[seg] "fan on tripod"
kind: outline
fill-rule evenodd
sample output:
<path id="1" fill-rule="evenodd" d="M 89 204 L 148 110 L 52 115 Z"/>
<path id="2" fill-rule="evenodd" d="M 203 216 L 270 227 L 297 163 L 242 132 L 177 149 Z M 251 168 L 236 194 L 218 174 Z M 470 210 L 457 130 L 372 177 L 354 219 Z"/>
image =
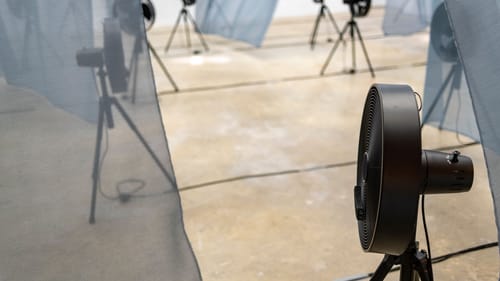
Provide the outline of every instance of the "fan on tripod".
<path id="1" fill-rule="evenodd" d="M 344 4 L 348 4 L 350 9 L 351 18 L 345 25 L 340 33 L 339 37 L 332 48 L 321 70 L 320 75 L 324 75 L 325 71 L 329 64 L 338 47 L 340 42 L 344 40 L 344 36 L 348 30 L 351 38 L 352 50 L 352 67 L 350 71 L 351 75 L 356 72 L 356 65 L 355 44 L 356 40 L 359 40 L 361 46 L 370 71 L 372 76 L 375 77 L 374 71 L 371 64 L 361 33 L 355 18 L 359 17 L 363 17 L 367 15 L 370 9 L 371 5 L 371 0 L 344 0 Z"/>
<path id="2" fill-rule="evenodd" d="M 144 36 L 142 20 L 146 29 L 147 30 L 151 29 L 154 23 L 156 16 L 155 9 L 151 0 L 141 0 L 141 4 L 140 8 L 135 0 L 116 0 L 113 5 L 113 16 L 119 19 L 121 29 L 127 33 L 135 37 L 135 41 L 130 63 L 129 66 L 129 72 L 131 72 L 132 78 L 131 103 L 135 103 L 138 66 L 137 66 L 139 55 L 143 52 L 142 41 L 146 41 L 147 46 L 158 64 L 176 92 L 178 91 L 178 87 L 159 56 L 155 48 L 150 43 L 148 39 Z M 138 17 L 139 11 L 142 11 L 143 18 Z"/>
<path id="3" fill-rule="evenodd" d="M 425 86 L 425 90 L 422 119 L 422 126 L 429 123 L 435 122 L 439 129 L 444 128 L 459 131 L 479 141 L 479 135 L 474 118 L 460 118 L 462 115 L 467 116 L 467 112 L 472 112 L 472 105 L 470 97 L 463 73 L 463 68 L 459 58 L 453 34 L 444 3 L 442 3 L 436 9 L 432 18 L 430 33 L 430 42 Z"/>
<path id="4" fill-rule="evenodd" d="M 361 245 L 366 252 L 386 254 L 371 280 L 378 281 L 383 280 L 395 264 L 401 264 L 400 281 L 413 281 L 417 273 L 422 281 L 432 281 L 432 267 L 425 251 L 418 251 L 418 244 L 415 240 L 419 196 L 426 194 L 454 193 L 470 191 L 473 179 L 473 165 L 471 159 L 456 151 L 450 154 L 434 151 L 422 150 L 419 117 L 414 91 L 408 85 L 393 85 L 375 84 L 369 91 L 365 104 L 360 132 L 357 166 L 357 181 L 354 191 L 355 210 Z"/>
<path id="5" fill-rule="evenodd" d="M 333 15 L 328 7 L 324 2 L 324 0 L 312 0 L 316 3 L 320 4 L 321 6 L 318 14 L 316 18 L 313 30 L 311 34 L 310 45 L 313 50 L 316 43 L 318 33 L 318 29 L 321 21 L 321 19 L 326 18 L 326 14 L 327 15 L 337 33 L 340 35 L 340 30 L 333 16 Z"/>
<path id="6" fill-rule="evenodd" d="M 142 0 L 141 3 L 142 13 L 144 17 L 144 22 L 146 31 L 148 31 L 153 27 L 156 17 L 156 12 L 153 4 L 151 0 Z"/>
<path id="7" fill-rule="evenodd" d="M 137 126 L 116 97 L 110 95 L 108 88 L 108 80 L 112 94 L 126 91 L 128 87 L 128 72 L 125 65 L 123 43 L 119 23 L 114 19 L 108 18 L 104 20 L 103 26 L 104 44 L 103 48 L 84 48 L 78 51 L 76 55 L 77 64 L 81 67 L 88 67 L 97 70 L 97 75 L 99 79 L 100 87 L 97 133 L 92 173 L 92 187 L 89 223 L 95 223 L 95 213 L 97 193 L 100 176 L 100 168 L 102 164 L 103 158 L 101 158 L 101 148 L 103 141 L 103 134 L 106 129 L 113 129 L 115 126 L 115 121 L 112 109 L 115 108 L 139 140 L 168 181 L 172 183 L 174 182 L 161 160 L 158 157 Z"/>
<path id="8" fill-rule="evenodd" d="M 172 42 L 176 32 L 180 23 L 181 18 L 183 19 L 184 23 L 185 32 L 187 47 L 191 49 L 191 41 L 189 29 L 189 21 L 194 28 L 195 33 L 197 33 L 200 41 L 207 52 L 209 51 L 208 45 L 207 45 L 195 20 L 187 8 L 187 7 L 195 4 L 196 0 L 182 0 L 183 6 L 180 11 L 173 29 L 167 42 L 165 49 L 166 54 L 170 48 Z"/>

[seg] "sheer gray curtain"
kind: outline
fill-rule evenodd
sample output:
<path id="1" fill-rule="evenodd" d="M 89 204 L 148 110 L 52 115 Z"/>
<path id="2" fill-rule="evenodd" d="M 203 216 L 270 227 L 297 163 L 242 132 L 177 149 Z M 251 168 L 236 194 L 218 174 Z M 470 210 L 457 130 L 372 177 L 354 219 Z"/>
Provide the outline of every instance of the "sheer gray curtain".
<path id="1" fill-rule="evenodd" d="M 444 2 L 435 10 L 430 27 L 430 41 L 428 51 L 428 55 L 424 93 L 424 99 L 422 115 L 422 123 L 429 124 L 439 128 L 457 132 L 470 137 L 475 140 L 480 140 L 469 91 L 465 78 L 462 65 L 459 59 L 453 34 L 445 7 Z"/>
<path id="2" fill-rule="evenodd" d="M 164 280 L 197 281 L 201 279 L 196 261 L 184 229 L 181 205 L 158 105 L 140 7 L 140 0 L 120 0 L 120 11 L 113 12 L 114 3 L 103 5 L 104 1 L 76 0 L 0 0 L 0 67 L 4 75 L 0 79 L 0 233 L 0 280 L 114 280 Z M 94 224 L 89 223 L 93 190 L 95 194 Z M 117 47 L 119 42 L 123 44 L 122 56 L 117 55 L 119 47 L 107 52 L 105 46 Z M 121 73 L 126 76 L 117 78 L 123 83 L 114 88 L 110 81 Z M 107 32 L 102 32 L 106 23 Z"/>
<path id="3" fill-rule="evenodd" d="M 500 121 L 500 112 L 499 108 L 500 102 L 500 70 L 499 66 L 500 60 L 500 32 L 500 5 L 498 1 L 492 0 L 477 1 L 459 0 L 446 0 L 446 5 L 452 28 L 454 32 L 460 58 L 463 65 L 469 89 L 486 161 L 492 194 L 494 202 L 496 219 L 499 227 L 500 209 L 498 205 L 500 201 L 500 129 L 498 125 Z"/>
<path id="4" fill-rule="evenodd" d="M 429 25 L 434 9 L 444 0 L 386 0 L 385 13 L 382 27 L 386 35 L 406 35 L 423 30 Z"/>
<path id="5" fill-rule="evenodd" d="M 277 0 L 255 0 L 251 1 L 239 0 L 198 0 L 196 6 L 196 20 L 199 25 L 200 30 L 204 33 L 208 33 L 217 34 L 227 38 L 239 40 L 247 42 L 257 47 L 261 45 L 273 16 L 277 4 Z"/>

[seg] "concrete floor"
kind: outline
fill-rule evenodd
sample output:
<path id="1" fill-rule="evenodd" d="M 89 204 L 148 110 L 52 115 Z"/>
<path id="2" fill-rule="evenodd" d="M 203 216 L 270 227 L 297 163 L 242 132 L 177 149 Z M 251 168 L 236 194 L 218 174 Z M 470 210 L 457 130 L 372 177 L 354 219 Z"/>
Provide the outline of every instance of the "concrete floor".
<path id="1" fill-rule="evenodd" d="M 381 255 L 364 253 L 359 245 L 353 207 L 352 188 L 355 182 L 355 165 L 350 164 L 356 157 L 361 114 L 367 92 L 372 83 L 407 83 L 421 94 L 424 85 L 428 40 L 428 33 L 424 32 L 406 37 L 384 37 L 381 28 L 383 9 L 374 9 L 368 18 L 358 19 L 376 74 L 375 80 L 370 76 L 358 47 L 358 74 L 350 75 L 343 73 L 350 65 L 350 46 L 340 48 L 323 78 L 318 73 L 332 45 L 325 42 L 328 34 L 334 37 L 332 29 L 322 29 L 316 48 L 312 52 L 307 44 L 314 17 L 305 17 L 274 21 L 261 49 L 215 36 L 206 36 L 211 52 L 192 55 L 193 50 L 202 50 L 193 36 L 194 48 L 185 48 L 182 32 L 177 34 L 171 52 L 162 56 L 181 91 L 176 93 L 154 63 L 160 103 L 181 195 L 187 231 L 206 281 L 245 280 L 336 280 L 373 271 L 382 259 Z M 471 192 L 463 194 L 429 196 L 425 203 L 434 257 L 468 247 L 496 240 L 497 235 L 490 192 L 481 147 L 476 145 L 462 149 L 462 153 L 471 156 L 475 164 L 475 181 Z M 493 248 L 449 260 L 434 267 L 436 280 L 498 280 L 499 262 L 498 248 Z M 423 146 L 427 149 L 456 145 L 467 139 L 426 126 L 423 131 Z M 150 32 L 150 41 L 161 51 L 171 30 L 158 28 Z M 280 175 L 256 177 L 203 186 L 197 185 L 220 180 L 275 172 Z M 335 14 L 339 25 L 347 21 L 347 14 Z M 419 222 L 418 240 L 423 241 L 422 228 Z M 398 280 L 397 275 L 393 274 L 386 280 Z"/>

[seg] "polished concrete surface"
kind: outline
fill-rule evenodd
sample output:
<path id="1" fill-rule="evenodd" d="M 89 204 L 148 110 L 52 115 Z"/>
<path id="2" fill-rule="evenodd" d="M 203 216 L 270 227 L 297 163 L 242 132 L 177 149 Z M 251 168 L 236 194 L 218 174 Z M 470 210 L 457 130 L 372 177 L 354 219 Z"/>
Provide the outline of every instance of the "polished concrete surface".
<path id="1" fill-rule="evenodd" d="M 149 35 L 152 43 L 158 50 L 180 89 L 177 94 L 153 61 L 163 118 L 181 195 L 187 232 L 198 260 L 205 281 L 246 280 L 336 280 L 373 271 L 382 259 L 382 255 L 364 253 L 359 245 L 353 206 L 352 188 L 355 182 L 355 164 L 361 114 L 367 92 L 372 83 L 407 83 L 416 91 L 422 94 L 429 34 L 425 32 L 405 37 L 384 37 L 381 28 L 383 9 L 374 9 L 368 18 L 358 19 L 377 78 L 370 76 L 359 45 L 357 51 L 358 74 L 352 75 L 346 73 L 351 64 L 350 43 L 339 48 L 324 76 L 318 75 L 332 44 L 327 42 L 327 37 L 336 38 L 332 28 L 322 27 L 316 48 L 312 51 L 307 42 L 315 18 L 307 17 L 274 20 L 261 49 L 215 36 L 206 36 L 210 51 L 204 52 L 196 37 L 192 36 L 193 48 L 186 48 L 182 31 L 177 34 L 172 49 L 166 54 L 162 52 L 171 29 L 154 28 Z M 433 257 L 495 240 L 497 236 L 491 197 L 481 147 L 476 145 L 462 148 L 462 153 L 471 156 L 475 164 L 475 179 L 473 188 L 469 193 L 429 196 L 425 202 Z M 498 280 L 499 263 L 497 247 L 447 260 L 434 266 L 435 280 Z M 426 126 L 423 130 L 423 147 L 429 149 L 458 145 L 469 139 Z M 341 26 L 347 19 L 347 14 L 334 14 Z M 418 240 L 424 244 L 422 224 L 418 222 Z M 398 280 L 397 274 L 392 274 L 385 280 Z"/>

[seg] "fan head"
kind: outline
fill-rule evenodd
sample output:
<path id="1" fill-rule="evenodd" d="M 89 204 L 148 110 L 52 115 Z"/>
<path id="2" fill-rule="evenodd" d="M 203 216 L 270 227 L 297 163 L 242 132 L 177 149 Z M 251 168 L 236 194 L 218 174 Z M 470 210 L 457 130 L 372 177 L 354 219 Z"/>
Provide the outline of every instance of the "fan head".
<path id="1" fill-rule="evenodd" d="M 436 9 L 432 18 L 430 30 L 431 34 L 430 38 L 432 47 L 440 58 L 444 61 L 454 63 L 458 61 L 458 52 L 456 47 L 454 38 L 449 19 L 446 10 L 444 2 L 443 1 Z"/>
<path id="2" fill-rule="evenodd" d="M 145 26 L 146 30 L 150 30 L 154 24 L 156 17 L 156 12 L 153 4 L 151 0 L 142 0 L 141 3 Z"/>
<path id="3" fill-rule="evenodd" d="M 355 208 L 361 245 L 365 251 L 396 255 L 401 255 L 414 240 L 416 228 L 419 194 L 462 192 L 468 191 L 472 185 L 473 173 L 472 161 L 467 157 L 459 155 L 459 153 L 449 154 L 431 151 L 421 151 L 420 122 L 414 91 L 407 85 L 392 85 L 376 84 L 370 88 L 365 105 L 362 120 L 358 150 L 357 181 L 354 190 Z"/>
<path id="4" fill-rule="evenodd" d="M 119 22 L 116 19 L 106 18 L 103 23 L 104 39 L 103 56 L 112 91 L 113 93 L 118 93 L 127 91 L 127 84 L 128 72 L 125 65 L 124 52 L 120 26 Z"/>
<path id="5" fill-rule="evenodd" d="M 143 32 L 142 27 L 143 28 L 141 20 L 145 22 L 144 23 L 146 30 L 151 29 L 155 21 L 156 17 L 156 12 L 154 6 L 150 0 L 141 0 L 140 2 L 133 0 L 115 0 L 113 4 L 113 17 L 119 19 L 120 25 L 123 30 L 127 33 L 133 35 L 139 35 Z M 141 19 L 140 15 L 142 13 L 143 17 Z"/>
<path id="6" fill-rule="evenodd" d="M 371 0 L 343 0 L 344 4 L 348 4 L 350 8 L 351 15 L 354 17 L 363 17 L 367 15 L 370 9 L 371 5 Z"/>
<path id="7" fill-rule="evenodd" d="M 182 1 L 184 5 L 184 6 L 188 6 L 193 5 L 196 3 L 196 0 L 182 0 Z"/>

